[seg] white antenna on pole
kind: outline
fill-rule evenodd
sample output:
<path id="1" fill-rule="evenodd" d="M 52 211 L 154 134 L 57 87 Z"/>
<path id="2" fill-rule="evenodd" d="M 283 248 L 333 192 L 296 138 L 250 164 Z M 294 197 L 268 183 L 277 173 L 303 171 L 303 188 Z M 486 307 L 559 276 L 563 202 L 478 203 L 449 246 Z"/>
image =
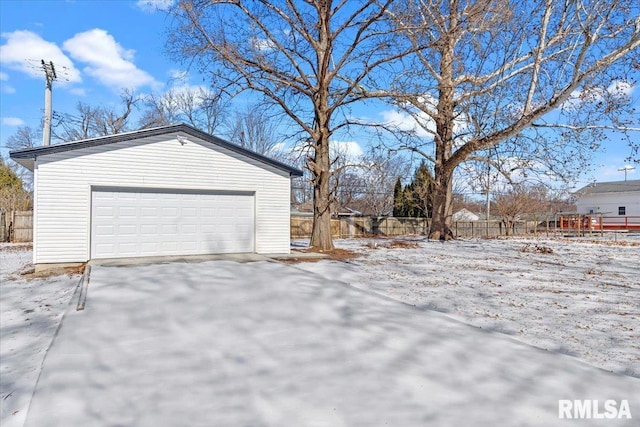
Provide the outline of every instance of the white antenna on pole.
<path id="1" fill-rule="evenodd" d="M 628 165 L 627 165 L 622 168 L 618 169 L 618 171 L 624 171 L 625 177 L 625 181 L 627 181 L 627 173 L 636 169 L 635 167 Z"/>
<path id="2" fill-rule="evenodd" d="M 44 125 L 43 128 L 43 146 L 47 146 L 50 145 L 51 135 L 52 109 L 52 82 L 57 79 L 55 68 L 53 62 L 46 63 L 44 60 L 41 60 L 42 69 L 44 70 L 46 78 L 45 97 Z"/>

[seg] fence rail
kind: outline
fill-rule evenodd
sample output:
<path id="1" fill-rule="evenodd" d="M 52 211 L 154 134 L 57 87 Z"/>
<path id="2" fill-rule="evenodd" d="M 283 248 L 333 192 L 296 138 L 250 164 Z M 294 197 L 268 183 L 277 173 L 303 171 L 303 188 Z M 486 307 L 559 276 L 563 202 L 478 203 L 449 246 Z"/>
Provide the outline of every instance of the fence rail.
<path id="1" fill-rule="evenodd" d="M 613 229 L 640 230 L 640 217 L 593 217 L 576 215 L 575 218 L 570 216 L 558 217 L 548 217 L 533 221 L 518 221 L 508 229 L 502 221 L 457 221 L 452 224 L 452 231 L 455 237 L 476 238 L 516 235 L 550 235 L 558 233 L 571 233 L 582 235 L 601 233 Z M 371 217 L 349 217 L 331 220 L 331 233 L 334 238 L 362 237 L 375 235 L 380 236 L 394 236 L 427 234 L 431 221 L 424 218 Z M 16 211 L 8 213 L 0 211 L 0 241 L 29 242 L 33 241 L 33 211 Z M 311 217 L 303 217 L 291 216 L 291 238 L 296 239 L 307 238 L 311 236 L 313 220 Z"/>
<path id="2" fill-rule="evenodd" d="M 430 224 L 430 219 L 420 218 L 376 217 L 351 217 L 331 220 L 331 227 L 332 237 L 337 238 L 360 237 L 372 235 L 393 236 L 427 234 Z M 452 231 L 455 237 L 494 237 L 510 235 L 539 234 L 549 234 L 555 231 L 552 218 L 547 218 L 541 221 L 528 221 L 516 222 L 508 229 L 502 221 L 457 221 L 452 224 Z M 310 238 L 312 229 L 313 219 L 309 217 L 295 217 L 291 217 L 291 238 Z"/>

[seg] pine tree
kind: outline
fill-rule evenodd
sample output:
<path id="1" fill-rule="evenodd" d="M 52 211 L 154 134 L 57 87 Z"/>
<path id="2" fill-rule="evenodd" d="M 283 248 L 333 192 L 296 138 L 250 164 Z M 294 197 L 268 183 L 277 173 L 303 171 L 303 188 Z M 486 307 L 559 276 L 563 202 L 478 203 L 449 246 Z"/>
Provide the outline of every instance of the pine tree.
<path id="1" fill-rule="evenodd" d="M 431 217 L 433 206 L 433 180 L 431 172 L 425 162 L 423 160 L 416 170 L 411 185 L 411 199 L 410 203 L 412 216 L 417 217 Z"/>
<path id="2" fill-rule="evenodd" d="M 405 206 L 404 192 L 402 184 L 400 177 L 398 177 L 394 187 L 394 194 L 393 217 L 400 217 L 404 216 Z"/>

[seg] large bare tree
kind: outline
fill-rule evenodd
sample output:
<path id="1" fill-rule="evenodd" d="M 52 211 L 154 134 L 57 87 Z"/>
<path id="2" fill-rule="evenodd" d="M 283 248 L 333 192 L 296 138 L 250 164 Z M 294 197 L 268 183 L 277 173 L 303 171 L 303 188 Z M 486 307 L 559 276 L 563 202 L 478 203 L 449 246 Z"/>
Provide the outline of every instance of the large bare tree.
<path id="1" fill-rule="evenodd" d="M 434 211 L 429 238 L 445 239 L 451 222 L 454 171 L 465 162 L 482 161 L 504 174 L 516 166 L 520 174 L 533 173 L 545 174 L 551 179 L 563 178 L 587 162 L 590 150 L 595 148 L 608 136 L 603 130 L 638 131 L 638 114 L 632 111 L 628 94 L 636 83 L 639 67 L 640 23 L 638 2 L 613 0 L 407 0 L 397 3 L 391 12 L 399 30 L 418 51 L 397 78 L 395 84 L 405 92 L 404 96 L 395 98 L 396 106 L 411 115 L 430 136 L 406 147 L 424 155 L 433 165 Z M 490 151 L 501 152 L 500 156 L 486 156 Z M 506 162 L 496 164 L 497 157 Z"/>
<path id="2" fill-rule="evenodd" d="M 175 26 L 169 36 L 168 47 L 175 57 L 198 64 L 202 71 L 210 72 L 216 80 L 239 90 L 248 90 L 277 106 L 298 130 L 297 137 L 309 144 L 310 154 L 305 166 L 309 169 L 314 190 L 314 222 L 310 246 L 322 250 L 333 249 L 330 227 L 330 181 L 332 173 L 329 145 L 333 134 L 349 126 L 348 106 L 367 97 L 365 87 L 373 86 L 373 80 L 388 79 L 389 73 L 381 73 L 382 69 L 407 53 L 392 44 L 394 34 L 388 24 L 388 10 L 393 0 L 368 0 L 354 1 L 310 0 L 306 1 L 180 0 L 175 10 Z M 405 50 L 414 48 L 405 44 Z"/>

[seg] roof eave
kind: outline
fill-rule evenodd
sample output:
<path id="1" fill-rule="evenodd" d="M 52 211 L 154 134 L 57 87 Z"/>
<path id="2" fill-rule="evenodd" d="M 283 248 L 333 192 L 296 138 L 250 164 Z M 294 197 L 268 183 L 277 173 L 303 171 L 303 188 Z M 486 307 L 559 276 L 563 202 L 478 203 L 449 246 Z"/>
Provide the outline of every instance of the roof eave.
<path id="1" fill-rule="evenodd" d="M 262 155 L 243 148 L 222 139 L 206 133 L 186 124 L 179 124 L 155 128 L 89 139 L 63 144 L 30 148 L 19 150 L 10 151 L 10 158 L 27 168 L 33 171 L 33 163 L 37 156 L 41 156 L 51 154 L 104 145 L 131 140 L 181 132 L 197 138 L 209 143 L 217 145 L 289 173 L 289 177 L 299 177 L 303 176 L 303 171 Z"/>

